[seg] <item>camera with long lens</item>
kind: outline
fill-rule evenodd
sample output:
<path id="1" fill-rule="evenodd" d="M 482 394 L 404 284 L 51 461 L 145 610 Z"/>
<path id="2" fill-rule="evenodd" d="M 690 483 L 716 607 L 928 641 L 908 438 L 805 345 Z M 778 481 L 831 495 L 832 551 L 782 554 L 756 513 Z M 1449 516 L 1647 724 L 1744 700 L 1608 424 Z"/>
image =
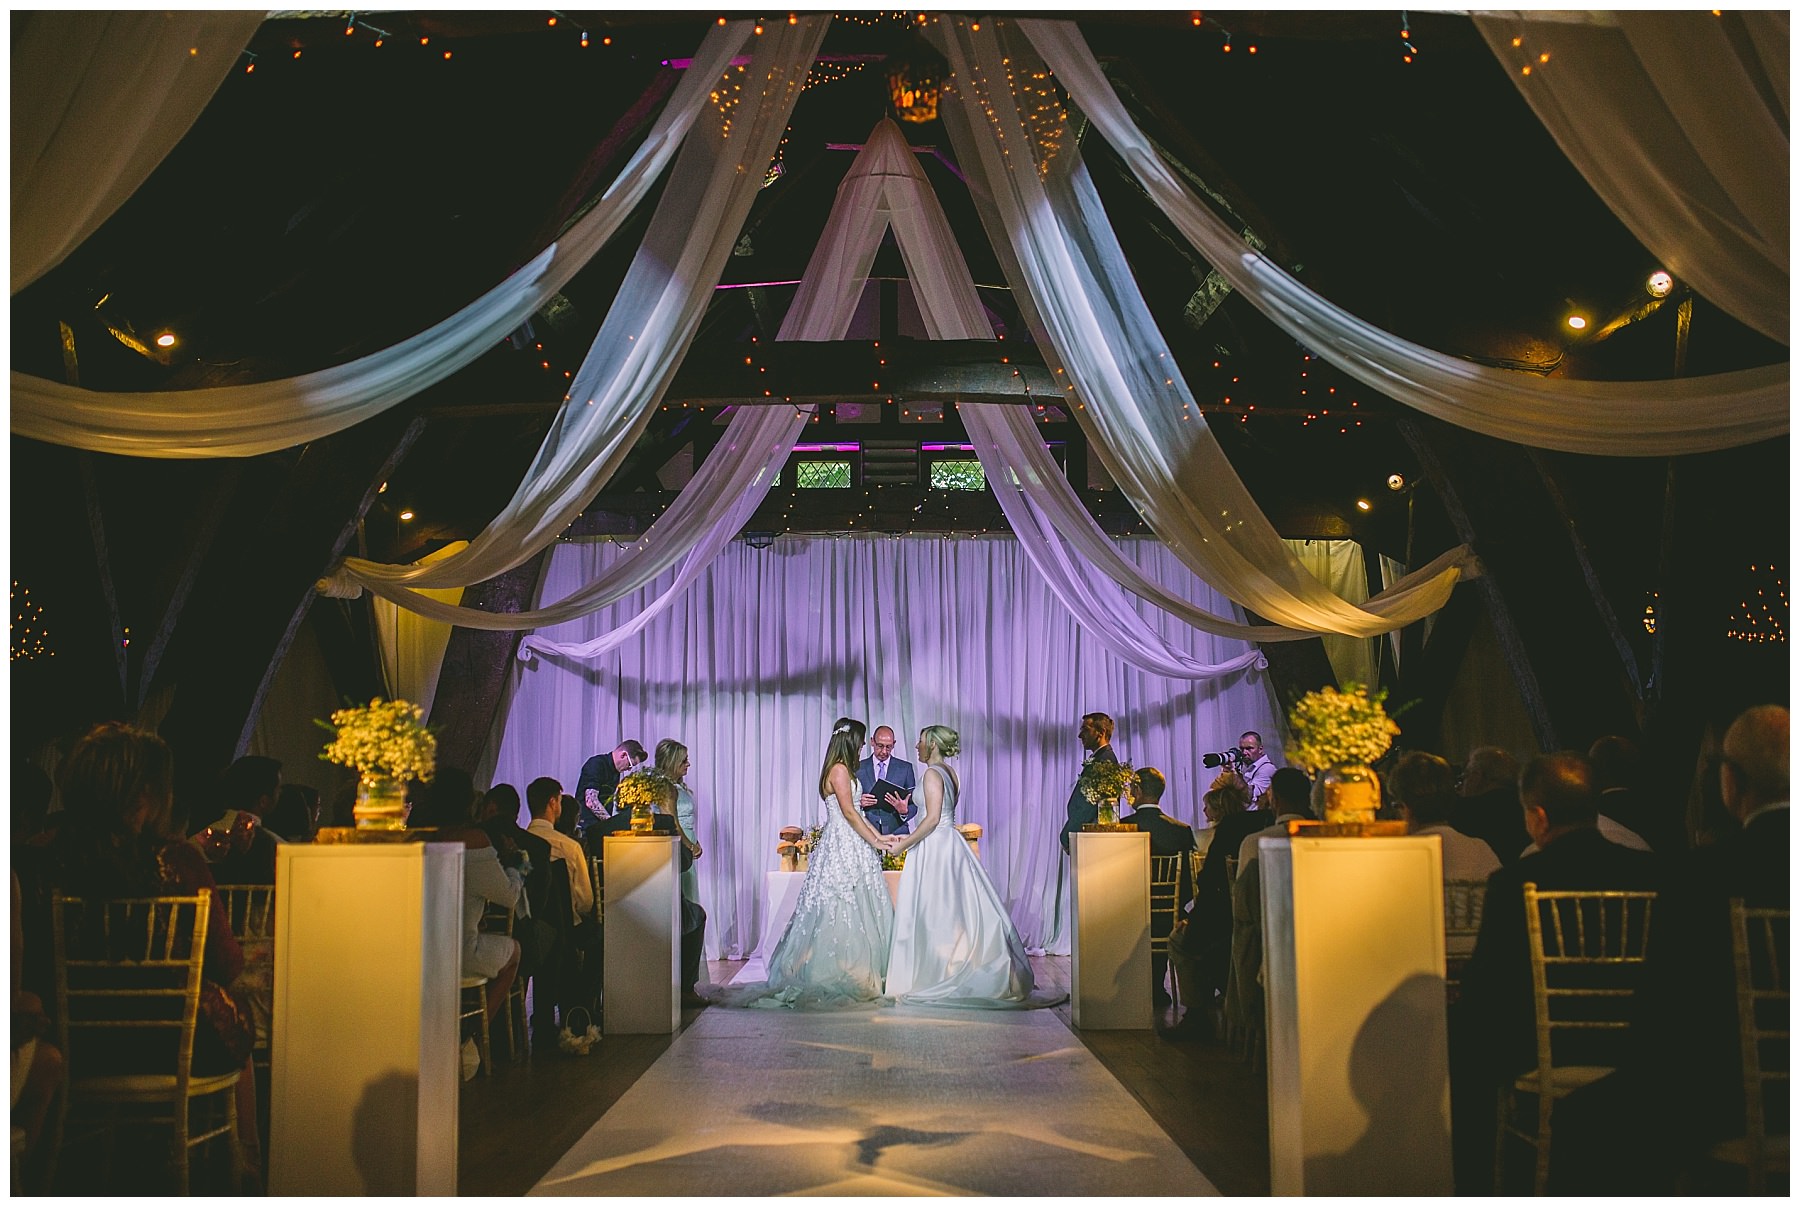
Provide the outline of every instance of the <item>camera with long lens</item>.
<path id="1" fill-rule="evenodd" d="M 1242 753 L 1238 748 L 1234 747 L 1217 753 L 1207 753 L 1202 756 L 1203 767 L 1210 769 L 1222 766 L 1235 769 L 1240 768 L 1243 763 Z"/>

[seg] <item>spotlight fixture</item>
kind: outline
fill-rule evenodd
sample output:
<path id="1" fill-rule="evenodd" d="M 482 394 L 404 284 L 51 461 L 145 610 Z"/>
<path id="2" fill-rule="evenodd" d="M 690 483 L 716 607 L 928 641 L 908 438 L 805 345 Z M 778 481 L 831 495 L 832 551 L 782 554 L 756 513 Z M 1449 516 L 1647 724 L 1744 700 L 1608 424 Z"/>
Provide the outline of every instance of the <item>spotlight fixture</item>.
<path id="1" fill-rule="evenodd" d="M 158 347 L 165 348 L 173 347 L 177 341 L 176 336 L 171 332 L 164 331 L 155 338 L 155 342 Z"/>
<path id="2" fill-rule="evenodd" d="M 1388 476 L 1386 480 L 1387 487 L 1390 491 L 1399 492 L 1405 488 L 1406 484 L 1406 480 L 1402 474 L 1396 472 Z"/>
<path id="3" fill-rule="evenodd" d="M 1672 291 L 1674 283 L 1672 276 L 1665 271 L 1659 270 L 1650 275 L 1647 279 L 1645 285 L 1646 290 L 1649 295 L 1656 298 L 1666 298 Z"/>
<path id="4" fill-rule="evenodd" d="M 1585 329 L 1588 325 L 1588 319 L 1580 314 L 1570 314 L 1566 320 L 1567 325 L 1571 330 L 1580 331 Z"/>
<path id="5" fill-rule="evenodd" d="M 1358 510 L 1364 512 L 1369 512 L 1373 506 L 1368 499 L 1358 498 L 1355 503 Z"/>

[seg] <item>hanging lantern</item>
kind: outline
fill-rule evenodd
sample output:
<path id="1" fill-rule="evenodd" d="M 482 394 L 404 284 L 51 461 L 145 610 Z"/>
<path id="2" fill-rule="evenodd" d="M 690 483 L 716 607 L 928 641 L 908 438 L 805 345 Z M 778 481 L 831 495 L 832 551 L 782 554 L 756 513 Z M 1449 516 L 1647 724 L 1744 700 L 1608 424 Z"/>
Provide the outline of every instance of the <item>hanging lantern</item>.
<path id="1" fill-rule="evenodd" d="M 947 63 L 920 42 L 914 50 L 894 60 L 888 74 L 890 98 L 895 117 L 902 121 L 920 123 L 936 120 L 941 83 L 948 73 Z"/>

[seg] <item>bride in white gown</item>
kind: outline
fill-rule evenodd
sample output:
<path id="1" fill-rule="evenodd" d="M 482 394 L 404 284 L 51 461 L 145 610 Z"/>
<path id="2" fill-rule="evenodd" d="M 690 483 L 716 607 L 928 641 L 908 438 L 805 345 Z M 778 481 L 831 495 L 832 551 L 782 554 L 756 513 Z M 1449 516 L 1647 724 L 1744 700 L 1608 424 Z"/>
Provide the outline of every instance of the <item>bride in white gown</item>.
<path id="1" fill-rule="evenodd" d="M 894 912 L 880 866 L 879 835 L 863 817 L 853 773 L 863 750 L 865 727 L 861 721 L 841 717 L 834 725 L 820 778 L 820 793 L 827 803 L 827 817 L 820 839 L 809 856 L 809 866 L 790 921 L 768 961 L 767 984 L 723 995 L 722 1002 L 766 1008 L 834 1009 L 871 1004 L 882 996 Z"/>
<path id="2" fill-rule="evenodd" d="M 886 849 L 907 852 L 899 890 L 886 983 L 887 996 L 904 1003 L 989 1009 L 1018 1009 L 1053 1004 L 1056 999 L 1033 998 L 1034 977 L 1024 947 L 1005 907 L 969 845 L 955 827 L 960 785 L 954 772 L 943 761 L 961 750 L 957 732 L 937 724 L 921 731 L 916 753 L 925 767 L 917 786 L 924 802 L 913 834 L 887 836 Z"/>

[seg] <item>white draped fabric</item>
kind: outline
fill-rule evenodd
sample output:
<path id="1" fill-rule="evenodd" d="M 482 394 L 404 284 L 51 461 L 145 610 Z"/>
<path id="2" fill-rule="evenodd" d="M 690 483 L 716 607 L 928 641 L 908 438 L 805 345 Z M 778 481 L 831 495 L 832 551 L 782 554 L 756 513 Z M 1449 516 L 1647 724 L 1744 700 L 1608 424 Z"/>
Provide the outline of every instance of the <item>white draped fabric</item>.
<path id="1" fill-rule="evenodd" d="M 1370 585 L 1362 546 L 1357 541 L 1338 539 L 1287 539 L 1285 543 L 1302 565 L 1335 593 L 1352 603 L 1361 603 L 1368 597 Z M 1380 639 L 1366 639 L 1333 635 L 1321 635 L 1321 643 L 1338 683 L 1355 682 L 1369 685 L 1376 682 L 1376 644 Z M 1385 640 L 1393 641 L 1399 636 L 1396 632 Z"/>
<path id="2" fill-rule="evenodd" d="M 1525 99 L 1574 165 L 1627 228 L 1678 277 L 1752 328 L 1785 345 L 1789 340 L 1788 11 L 1735 11 L 1723 19 L 1705 11 L 1593 13 L 1591 22 L 1572 22 L 1529 12 L 1476 12 L 1475 23 Z M 1743 26 L 1749 45 L 1735 45 L 1727 24 Z"/>
<path id="3" fill-rule="evenodd" d="M 986 21 L 975 33 L 967 20 L 946 18 L 939 28 L 949 43 L 968 122 L 974 131 L 1005 127 L 1006 151 L 985 136 L 976 138 L 991 183 L 1036 177 L 1030 155 L 1041 116 L 1023 123 L 1006 80 L 1033 86 L 1033 47 L 1157 204 L 1226 280 L 1282 329 L 1359 381 L 1406 405 L 1464 428 L 1530 446 L 1601 455 L 1663 456 L 1717 450 L 1784 435 L 1788 426 L 1788 368 L 1785 364 L 1692 378 L 1638 382 L 1607 382 L 1541 378 L 1463 361 L 1401 339 L 1333 305 L 1254 251 L 1186 187 L 1129 119 L 1074 23 L 1019 19 L 1020 37 L 1007 20 Z M 1105 231 L 1107 221 L 1075 154 L 1072 134 L 1043 165 L 1047 179 L 1033 208 L 1014 217 L 1005 196 L 995 196 L 1011 226 L 1030 218 L 1029 231 L 1053 244 L 1052 207 L 1067 228 L 1078 222 Z M 1174 377 L 1173 362 L 1159 341 L 1123 346 L 1156 349 L 1155 362 L 1134 366 L 1144 388 Z M 1762 167 L 1779 175 L 1783 214 L 1786 206 L 1786 152 Z M 1087 380 L 1082 360 L 1059 345 L 1075 385 Z M 1076 263 L 1033 265 L 1050 281 L 1078 270 Z M 1101 397 L 1084 386 L 1077 396 L 1103 415 Z M 1183 412 L 1172 398 L 1162 404 L 1171 422 Z M 1206 475 L 1210 468 L 1198 460 L 1184 469 Z M 959 145 L 959 157 L 972 167 L 972 154 Z M 1256 606 L 1263 615 L 1299 624 Z M 1595 91 L 1611 85 L 1596 79 Z"/>
<path id="4" fill-rule="evenodd" d="M 377 598 L 370 600 L 387 697 L 410 701 L 420 705 L 429 719 L 453 626 L 403 608 L 386 600 Z M 460 603 L 464 587 L 430 591 L 427 595 L 453 608 Z M 432 561 L 453 555 L 467 544 L 459 540 L 428 556 Z"/>
<path id="5" fill-rule="evenodd" d="M 57 265 L 128 199 L 189 130 L 233 66 L 263 19 L 262 12 L 69 11 L 14 14 L 11 50 L 12 77 L 11 288 L 14 295 Z"/>
<path id="6" fill-rule="evenodd" d="M 731 72 L 725 84 L 708 75 L 717 92 L 716 118 L 694 123 L 646 235 L 543 443 L 512 499 L 461 555 L 437 563 L 400 566 L 348 558 L 339 575 L 410 608 L 422 603 L 409 588 L 466 586 L 495 577 L 527 560 L 568 526 L 612 474 L 636 441 L 686 353 L 799 95 L 830 16 L 816 16 L 764 26 L 748 66 Z"/>
<path id="7" fill-rule="evenodd" d="M 977 31 L 966 18 L 948 18 L 932 28 L 944 38 L 955 79 L 956 102 L 940 109 L 996 248 L 1053 373 L 1068 382 L 1066 398 L 1103 462 L 1148 524 L 1192 570 L 1240 604 L 1288 628 L 1369 636 L 1403 626 L 1441 607 L 1462 574 L 1460 563 L 1435 566 L 1359 608 L 1333 595 L 1295 560 L 1249 495 L 1202 418 L 1164 340 L 1140 295 L 1082 162 L 1065 114 L 1046 119 L 1037 98 L 1014 95 L 1034 85 L 1030 46 L 1015 36 L 1004 48 L 990 20 Z M 1445 560 L 1459 563 L 1468 556 L 1464 549 Z"/>
<path id="8" fill-rule="evenodd" d="M 647 138 L 597 204 L 553 244 L 495 288 L 427 330 L 396 345 L 345 364 L 284 380 L 182 391 L 97 392 L 12 372 L 10 395 L 13 433 L 52 443 L 120 455 L 175 459 L 259 455 L 330 435 L 385 410 L 473 362 L 544 305 L 605 244 L 648 193 L 683 143 L 751 32 L 751 21 L 712 27 Z M 799 28 L 774 27 L 775 41 L 800 43 Z M 14 240 L 22 226 L 15 190 Z M 762 98 L 754 94 L 741 104 L 754 105 Z M 15 189 L 19 149 L 15 141 Z"/>
<path id="9" fill-rule="evenodd" d="M 487 781 L 522 787 L 541 774 L 571 786 L 584 759 L 628 736 L 647 744 L 673 736 L 691 747 L 703 858 L 698 864 L 710 956 L 750 951 L 757 942 L 765 871 L 775 869 L 778 828 L 822 820 L 817 783 L 828 725 L 840 713 L 893 727 L 906 745 L 926 723 L 947 723 L 962 733 L 966 820 L 984 825 L 981 858 L 1030 947 L 1066 947 L 1058 896 L 1059 832 L 1082 753 L 1075 734 L 1081 714 L 1101 709 L 1116 718 L 1120 756 L 1167 772 L 1169 812 L 1194 823 L 1209 776 L 1198 764 L 1198 752 L 1222 749 L 1248 727 L 1277 744 L 1280 730 L 1267 680 L 1257 672 L 1197 684 L 1129 668 L 1083 630 L 1027 564 L 1012 538 L 782 537 L 762 551 L 734 541 L 663 614 L 595 664 L 545 661 L 517 666 Z M 1117 541 L 1121 555 L 1164 591 L 1229 616 L 1236 610 L 1150 539 Z M 599 542 L 558 544 L 547 568 L 540 595 L 553 599 L 603 574 L 629 550 Z M 620 627 L 665 591 L 672 574 L 613 606 L 546 631 L 547 636 L 572 643 Z M 1140 620 L 1197 662 L 1222 662 L 1242 648 L 1139 604 Z"/>

